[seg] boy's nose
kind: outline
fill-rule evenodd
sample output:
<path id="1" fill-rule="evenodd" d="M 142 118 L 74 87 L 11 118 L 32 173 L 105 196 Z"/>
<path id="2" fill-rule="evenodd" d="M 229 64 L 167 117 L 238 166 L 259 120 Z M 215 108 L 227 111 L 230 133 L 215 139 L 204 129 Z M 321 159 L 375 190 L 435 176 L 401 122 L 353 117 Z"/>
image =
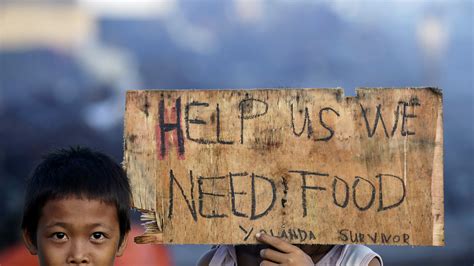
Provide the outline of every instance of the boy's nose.
<path id="1" fill-rule="evenodd" d="M 76 241 L 72 243 L 71 244 L 71 248 L 69 254 L 68 253 L 67 263 L 75 265 L 88 264 L 90 263 L 90 260 L 85 243 L 81 243 L 81 241 Z"/>

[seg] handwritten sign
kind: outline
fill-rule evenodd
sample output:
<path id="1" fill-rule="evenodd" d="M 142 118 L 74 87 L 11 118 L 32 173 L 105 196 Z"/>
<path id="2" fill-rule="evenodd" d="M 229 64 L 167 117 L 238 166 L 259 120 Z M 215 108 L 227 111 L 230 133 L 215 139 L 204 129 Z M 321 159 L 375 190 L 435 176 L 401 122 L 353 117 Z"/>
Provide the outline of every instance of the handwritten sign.
<path id="1" fill-rule="evenodd" d="M 201 90 L 131 91 L 127 92 L 125 119 L 125 153 L 124 164 L 132 184 L 134 205 L 149 217 L 146 235 L 136 238 L 137 242 L 228 244 L 255 244 L 254 233 L 261 231 L 301 244 L 321 243 L 407 245 L 444 245 L 443 168 L 443 139 L 442 96 L 439 90 L 431 88 L 404 88 L 400 89 L 358 89 L 356 97 L 344 97 L 342 89 Z"/>

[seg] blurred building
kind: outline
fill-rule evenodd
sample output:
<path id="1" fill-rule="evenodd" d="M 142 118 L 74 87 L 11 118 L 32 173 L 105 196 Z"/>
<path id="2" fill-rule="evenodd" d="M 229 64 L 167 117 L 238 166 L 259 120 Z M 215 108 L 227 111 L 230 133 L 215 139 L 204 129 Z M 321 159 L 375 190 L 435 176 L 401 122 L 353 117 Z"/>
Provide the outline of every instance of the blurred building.
<path id="1" fill-rule="evenodd" d="M 1 36 L 0 49 L 5 50 L 22 50 L 33 49 L 39 47 L 48 47 L 65 50 L 78 49 L 86 43 L 96 38 L 97 30 L 97 21 L 95 17 L 84 8 L 72 2 L 63 2 L 59 5 L 53 2 L 45 4 L 39 1 L 31 2 L 12 2 L 2 4 L 0 10 L 0 28 Z"/>

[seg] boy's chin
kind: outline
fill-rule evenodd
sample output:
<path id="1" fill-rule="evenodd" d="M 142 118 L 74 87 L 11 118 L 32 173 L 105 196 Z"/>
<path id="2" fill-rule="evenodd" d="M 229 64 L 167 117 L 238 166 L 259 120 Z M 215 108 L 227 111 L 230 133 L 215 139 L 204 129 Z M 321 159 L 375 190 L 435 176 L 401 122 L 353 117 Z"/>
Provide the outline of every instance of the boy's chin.
<path id="1" fill-rule="evenodd" d="M 315 245 L 307 244 L 294 244 L 295 246 L 299 248 L 304 252 L 309 255 L 315 255 L 321 253 L 325 253 L 333 246 L 331 245 L 323 245 L 313 244 Z M 244 253 L 250 255 L 259 255 L 261 250 L 266 248 L 275 249 L 275 248 L 265 244 L 257 244 L 255 245 L 238 245 L 237 244 L 236 249 L 238 249 L 239 253 Z"/>
<path id="2" fill-rule="evenodd" d="M 243 253 L 251 255 L 259 255 L 262 249 L 270 248 L 272 247 L 266 244 L 252 244 L 250 245 L 237 245 L 236 248 L 237 249 L 239 250 L 239 253 Z"/>

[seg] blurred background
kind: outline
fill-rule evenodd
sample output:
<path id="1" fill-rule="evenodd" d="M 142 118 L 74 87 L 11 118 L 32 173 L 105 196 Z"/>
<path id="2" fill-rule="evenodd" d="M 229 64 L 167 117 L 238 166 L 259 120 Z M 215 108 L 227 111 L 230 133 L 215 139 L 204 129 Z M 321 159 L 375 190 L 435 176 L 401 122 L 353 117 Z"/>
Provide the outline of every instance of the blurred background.
<path id="1" fill-rule="evenodd" d="M 188 0 L 147 1 L 143 0 L 0 1 L 0 264 L 7 265 L 8 255 L 24 252 L 19 231 L 25 178 L 44 153 L 59 147 L 78 144 L 90 146 L 110 154 L 118 161 L 122 160 L 124 98 L 126 89 L 184 88 L 333 87 L 343 87 L 347 95 L 353 95 L 356 87 L 438 86 L 444 90 L 445 156 L 445 247 L 394 247 L 372 246 L 383 258 L 387 265 L 471 265 L 474 261 L 474 221 L 473 202 L 474 176 L 473 9 L 473 1 L 461 1 L 360 1 L 326 0 L 319 1 L 257 0 L 194 1 Z M 192 265 L 209 246 L 203 245 L 176 246 L 157 246 L 140 250 L 140 257 L 158 258 L 152 265 Z"/>

